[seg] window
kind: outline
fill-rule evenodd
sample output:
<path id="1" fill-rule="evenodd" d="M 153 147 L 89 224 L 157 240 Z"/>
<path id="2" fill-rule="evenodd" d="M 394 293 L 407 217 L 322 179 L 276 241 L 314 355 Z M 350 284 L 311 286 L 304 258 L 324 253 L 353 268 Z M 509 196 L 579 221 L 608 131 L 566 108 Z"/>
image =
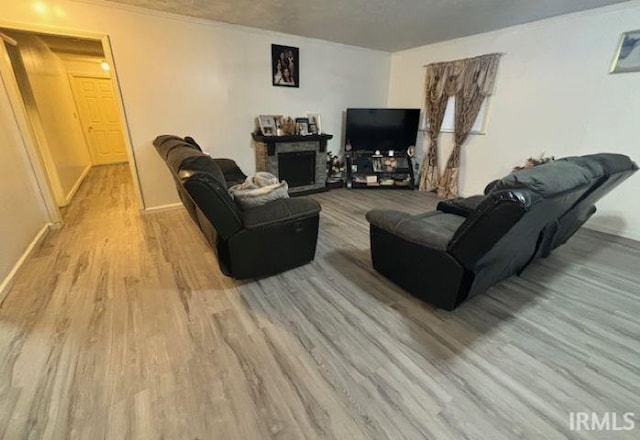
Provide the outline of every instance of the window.
<path id="1" fill-rule="evenodd" d="M 454 119 L 455 97 L 453 96 L 449 97 L 441 129 L 441 132 L 448 133 L 454 133 Z M 471 134 L 486 134 L 486 122 L 488 103 L 491 97 L 487 97 L 483 102 L 476 120 L 471 130 Z M 422 121 L 420 125 L 421 130 L 426 130 L 428 124 L 425 112 L 423 108 L 422 113 Z"/>

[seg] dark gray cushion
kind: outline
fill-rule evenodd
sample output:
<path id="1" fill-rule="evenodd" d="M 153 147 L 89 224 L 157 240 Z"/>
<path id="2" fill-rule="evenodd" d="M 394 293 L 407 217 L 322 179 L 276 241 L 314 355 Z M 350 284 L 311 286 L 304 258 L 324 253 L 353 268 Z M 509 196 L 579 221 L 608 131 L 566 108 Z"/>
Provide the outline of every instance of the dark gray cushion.
<path id="1" fill-rule="evenodd" d="M 295 198 L 281 199 L 253 208 L 243 211 L 243 222 L 245 228 L 250 229 L 268 225 L 273 223 L 304 218 L 316 215 L 320 212 L 321 208 L 319 203 L 312 199 L 303 197 L 297 197 Z"/>
<path id="2" fill-rule="evenodd" d="M 225 185 L 213 176 L 212 172 L 206 171 L 181 170 L 178 176 L 184 188 L 189 196 L 222 238 L 226 239 L 241 229 L 242 225 L 242 215 L 236 204 L 229 194 Z"/>
<path id="3" fill-rule="evenodd" d="M 189 144 L 199 151 L 202 151 L 202 149 L 198 143 L 196 142 L 194 138 L 189 136 L 185 136 L 184 140 Z"/>
<path id="4" fill-rule="evenodd" d="M 600 153 L 578 157 L 569 157 L 560 159 L 538 166 L 526 169 L 514 171 L 499 181 L 492 187 L 491 191 L 527 188 L 545 197 L 550 197 L 588 185 L 592 184 L 603 177 L 618 173 L 626 172 L 637 168 L 634 162 L 624 155 L 608 153 Z"/>
<path id="5" fill-rule="evenodd" d="M 194 154 L 184 157 L 179 168 L 180 171 L 200 172 L 209 174 L 221 184 L 225 189 L 227 186 L 225 177 L 222 171 L 216 162 L 216 160 L 202 153 Z M 171 159 L 173 157 L 173 153 L 170 156 Z"/>
<path id="6" fill-rule="evenodd" d="M 596 162 L 601 165 L 604 171 L 604 174 L 609 175 L 638 169 L 637 165 L 627 156 L 619 154 L 607 153 L 598 153 L 600 154 L 585 155 L 580 158 Z"/>
<path id="7" fill-rule="evenodd" d="M 574 162 L 558 160 L 531 168 L 514 171 L 502 179 L 493 187 L 491 191 L 518 189 L 527 188 L 536 192 L 546 198 L 572 190 L 591 183 L 594 178 L 593 172 L 586 168 Z"/>
<path id="8" fill-rule="evenodd" d="M 200 152 L 185 144 L 186 145 L 177 146 L 173 148 L 168 152 L 166 160 L 167 164 L 174 173 L 178 173 L 183 167 L 183 162 L 187 159 L 193 157 L 201 157 L 205 156 L 204 153 Z"/>
<path id="9" fill-rule="evenodd" d="M 230 159 L 222 158 L 216 158 L 214 160 L 222 172 L 228 188 L 236 184 L 243 183 L 247 177 L 237 165 L 236 162 Z"/>
<path id="10" fill-rule="evenodd" d="M 583 156 L 585 157 L 570 157 L 558 159 L 556 162 L 561 163 L 564 161 L 568 161 L 572 163 L 580 166 L 588 170 L 594 178 L 605 175 L 606 173 L 605 169 L 599 161 Z"/>
<path id="11" fill-rule="evenodd" d="M 156 138 L 153 143 L 161 157 L 166 161 L 170 152 L 175 148 L 186 147 L 196 150 L 193 146 L 188 143 L 183 139 L 177 136 L 171 135 L 161 135 Z"/>
<path id="12" fill-rule="evenodd" d="M 367 213 L 366 217 L 369 223 L 403 238 L 408 241 L 440 250 L 446 250 L 448 244 L 457 229 L 466 219 L 461 216 L 435 211 L 417 215 L 411 215 L 397 211 L 387 210 L 372 210 Z"/>

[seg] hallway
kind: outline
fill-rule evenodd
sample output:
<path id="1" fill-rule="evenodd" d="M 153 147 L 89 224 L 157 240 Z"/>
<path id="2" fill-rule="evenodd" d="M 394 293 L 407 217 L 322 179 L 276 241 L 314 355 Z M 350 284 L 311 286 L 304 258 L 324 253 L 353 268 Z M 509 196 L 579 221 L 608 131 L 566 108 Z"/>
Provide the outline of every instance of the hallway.
<path id="1" fill-rule="evenodd" d="M 194 241 L 190 248 L 198 257 L 196 262 L 184 261 L 188 268 L 168 263 L 181 255 L 175 255 L 165 229 L 188 219 L 180 209 L 158 215 L 141 215 L 136 207 L 128 164 L 93 167 L 65 214 L 62 229 L 52 231 L 19 272 L 15 285 L 0 308 L 0 438 L 102 438 L 108 430 L 111 438 L 126 438 L 119 429 L 132 429 L 124 421 L 132 420 L 139 424 L 150 423 L 145 405 L 152 399 L 170 398 L 174 388 L 166 373 L 176 367 L 176 360 L 186 359 L 183 346 L 178 340 L 191 330 L 176 315 L 183 307 L 181 294 L 190 295 L 174 282 L 174 267 L 179 279 L 188 278 L 191 285 L 198 288 L 215 288 L 215 278 L 196 276 L 197 271 L 208 276 L 216 266 L 213 257 L 195 230 L 189 227 L 179 233 L 179 238 Z M 165 290 L 172 290 L 176 295 L 164 295 Z"/>

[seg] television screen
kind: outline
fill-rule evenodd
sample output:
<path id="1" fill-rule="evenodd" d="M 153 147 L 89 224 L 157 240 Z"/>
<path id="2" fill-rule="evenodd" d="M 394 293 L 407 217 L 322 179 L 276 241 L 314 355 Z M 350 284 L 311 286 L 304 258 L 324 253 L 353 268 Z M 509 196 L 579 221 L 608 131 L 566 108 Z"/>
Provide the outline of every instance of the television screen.
<path id="1" fill-rule="evenodd" d="M 415 146 L 416 142 L 420 113 L 420 109 L 347 109 L 346 126 L 346 141 L 354 151 L 372 151 L 405 150 L 410 146 Z"/>

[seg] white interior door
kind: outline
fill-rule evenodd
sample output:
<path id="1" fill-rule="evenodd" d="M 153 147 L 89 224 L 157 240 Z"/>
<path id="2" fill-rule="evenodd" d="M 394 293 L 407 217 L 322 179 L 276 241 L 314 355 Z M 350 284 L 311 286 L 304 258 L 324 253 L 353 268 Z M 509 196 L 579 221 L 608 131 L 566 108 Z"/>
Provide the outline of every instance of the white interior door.
<path id="1" fill-rule="evenodd" d="M 71 79 L 73 91 L 81 121 L 89 147 L 93 165 L 100 165 L 127 162 L 127 155 L 122 128 L 111 79 L 81 76 L 72 76 Z"/>

